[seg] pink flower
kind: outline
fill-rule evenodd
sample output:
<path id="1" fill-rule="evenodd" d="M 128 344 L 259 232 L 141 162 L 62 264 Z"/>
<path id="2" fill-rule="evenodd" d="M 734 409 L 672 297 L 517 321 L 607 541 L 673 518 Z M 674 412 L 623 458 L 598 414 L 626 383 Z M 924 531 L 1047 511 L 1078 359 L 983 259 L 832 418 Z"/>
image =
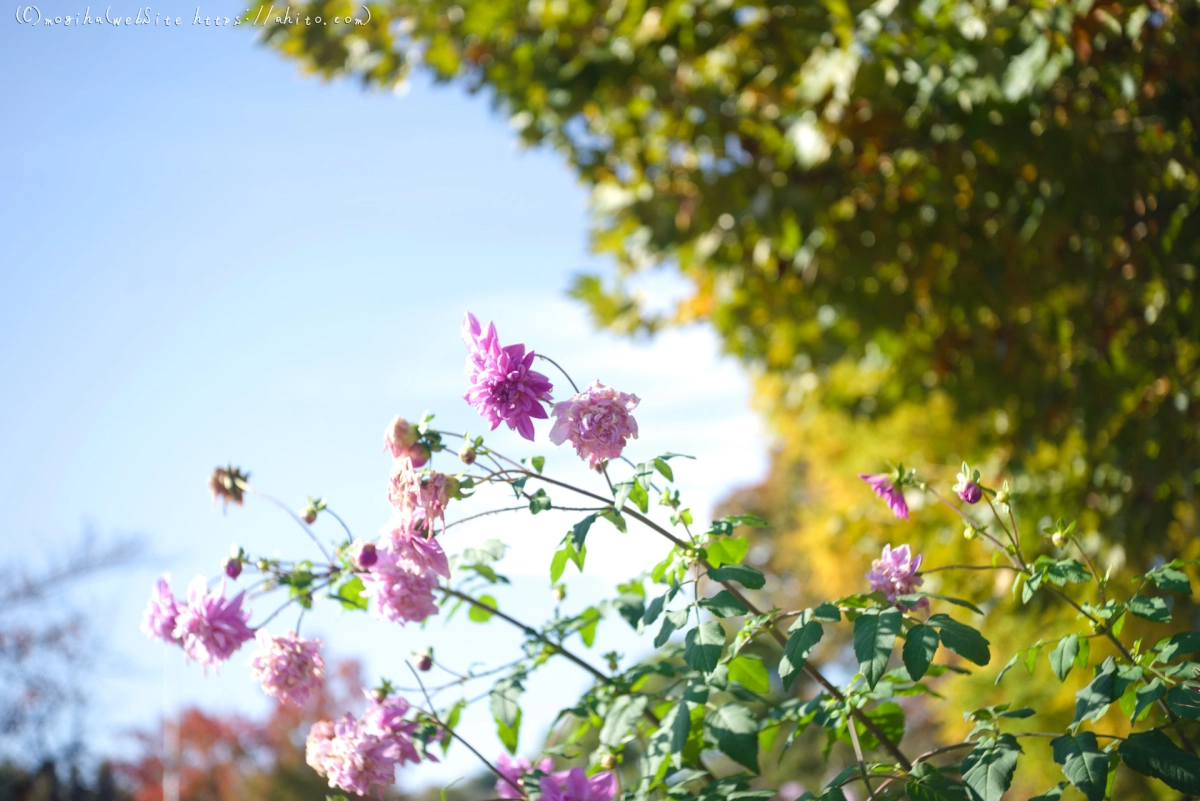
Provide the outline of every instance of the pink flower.
<path id="1" fill-rule="evenodd" d="M 896 517 L 908 521 L 909 511 L 901 488 L 889 474 L 859 474 L 859 477 L 871 485 L 877 496 L 883 499 Z"/>
<path id="2" fill-rule="evenodd" d="M 187 605 L 179 610 L 172 636 L 180 641 L 187 656 L 201 663 L 204 668 L 215 667 L 227 659 L 245 642 L 253 638 L 255 633 L 246 625 L 251 612 L 242 609 L 243 592 L 230 599 L 224 598 L 225 586 L 224 579 L 218 588 L 208 593 L 205 578 L 199 575 L 189 586 Z"/>
<path id="3" fill-rule="evenodd" d="M 384 789 L 394 783 L 396 766 L 410 762 L 417 763 L 420 757 L 410 738 L 417 724 L 402 719 L 409 709 L 407 702 L 400 698 L 391 698 L 374 702 L 359 721 L 348 713 L 335 724 L 326 720 L 313 725 L 306 743 L 306 762 L 320 774 L 328 778 L 330 786 L 363 796 L 376 787 L 381 797 Z"/>
<path id="4" fill-rule="evenodd" d="M 457 492 L 458 484 L 456 480 L 436 471 L 418 472 L 410 460 L 403 457 L 395 460 L 389 480 L 388 499 L 402 517 L 411 519 L 417 516 L 428 522 L 439 521 L 444 526 L 444 514 L 452 495 Z"/>
<path id="5" fill-rule="evenodd" d="M 403 521 L 394 519 L 384 530 L 388 533 L 379 546 L 393 554 L 398 562 L 404 564 L 411 572 L 433 573 L 446 578 L 450 577 L 447 557 L 440 545 L 431 535 L 427 535 L 419 529 Z"/>
<path id="6" fill-rule="evenodd" d="M 495 787 L 498 798 L 507 799 L 516 799 L 524 797 L 515 790 L 510 782 L 515 783 L 518 787 L 522 786 L 521 778 L 534 770 L 549 774 L 553 769 L 554 764 L 552 758 L 546 757 L 534 764 L 524 757 L 513 760 L 507 754 L 501 753 L 496 762 L 496 767 L 499 773 L 504 777 L 497 780 Z"/>
<path id="7" fill-rule="evenodd" d="M 882 551 L 881 558 L 873 561 L 871 569 L 866 575 L 872 590 L 882 592 L 891 603 L 896 603 L 900 596 L 912 593 L 923 584 L 923 578 L 917 574 L 923 560 L 923 555 L 912 556 L 909 546 L 905 544 L 893 550 L 890 545 L 885 545 Z M 923 597 L 919 603 L 911 606 L 901 604 L 902 608 L 928 607 L 928 599 Z"/>
<path id="8" fill-rule="evenodd" d="M 264 627 L 255 632 L 259 648 L 249 661 L 252 677 L 261 682 L 264 692 L 281 703 L 302 706 L 306 703 L 312 690 L 321 686 L 324 668 L 324 663 L 319 651 L 322 643 L 318 640 L 300 639 L 294 631 L 273 639 Z"/>
<path id="9" fill-rule="evenodd" d="M 559 446 L 569 439 L 580 457 L 588 459 L 592 468 L 600 469 L 602 462 L 619 457 L 629 438 L 638 438 L 637 424 L 631 413 L 640 402 L 636 395 L 620 392 L 596 381 L 583 392 L 552 407 L 557 420 L 550 433 L 550 440 Z"/>
<path id="10" fill-rule="evenodd" d="M 601 772 L 589 778 L 583 769 L 577 767 L 572 769 L 564 775 L 560 774 L 543 778 L 540 783 L 544 801 L 610 801 L 617 793 L 617 784 L 615 775 L 609 772 Z"/>
<path id="11" fill-rule="evenodd" d="M 424 546 L 416 543 L 407 543 L 406 548 L 394 549 L 390 543 L 385 547 L 377 548 L 377 561 L 363 577 L 364 592 L 371 601 L 370 611 L 373 616 L 395 622 L 420 622 L 438 613 L 434 593 L 438 585 L 436 571 L 417 561 L 416 557 L 425 555 L 417 552 Z M 435 542 L 428 542 L 431 547 L 441 551 Z"/>
<path id="12" fill-rule="evenodd" d="M 144 615 L 142 630 L 148 637 L 170 643 L 178 643 L 179 639 L 174 632 L 179 611 L 178 604 L 170 588 L 168 577 L 164 576 L 157 580 Z"/>
<path id="13" fill-rule="evenodd" d="M 529 441 L 534 439 L 533 418 L 546 419 L 549 415 L 540 403 L 551 400 L 552 385 L 546 376 L 532 369 L 534 351 L 526 353 L 523 343 L 503 347 L 499 345 L 494 324 L 489 323 L 485 333 L 476 317 L 468 311 L 463 319 L 462 336 L 469 352 L 466 368 L 471 387 L 463 397 L 475 407 L 488 422 L 493 431 L 502 421 Z"/>
<path id="14" fill-rule="evenodd" d="M 407 457 L 417 467 L 424 465 L 430 457 L 429 449 L 418 442 L 419 433 L 416 425 L 408 423 L 405 419 L 397 414 L 385 429 L 384 450 L 390 450 L 394 458 Z"/>
<path id="15" fill-rule="evenodd" d="M 978 471 L 971 471 L 968 465 L 964 463 L 961 470 L 956 477 L 957 481 L 953 488 L 962 501 L 968 504 L 976 504 L 982 497 L 982 487 L 977 483 Z"/>

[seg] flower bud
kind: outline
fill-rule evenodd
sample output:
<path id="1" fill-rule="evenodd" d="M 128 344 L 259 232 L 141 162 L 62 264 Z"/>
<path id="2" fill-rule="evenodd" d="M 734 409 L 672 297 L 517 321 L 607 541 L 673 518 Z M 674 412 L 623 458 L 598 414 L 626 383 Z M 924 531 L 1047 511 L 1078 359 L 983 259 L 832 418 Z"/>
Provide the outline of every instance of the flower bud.
<path id="1" fill-rule="evenodd" d="M 553 592 L 553 596 L 556 603 L 562 603 L 565 599 L 566 595 L 565 590 L 562 586 L 555 586 Z"/>
<path id="2" fill-rule="evenodd" d="M 975 504 L 982 498 L 982 490 L 979 484 L 974 481 L 967 481 L 958 491 L 959 496 L 966 504 Z"/>
<path id="3" fill-rule="evenodd" d="M 964 528 L 963 535 L 965 539 L 969 541 L 975 539 L 978 533 L 976 529 L 972 526 L 968 526 Z"/>
<path id="4" fill-rule="evenodd" d="M 427 650 L 423 650 L 417 654 L 416 665 L 417 669 L 423 672 L 429 671 L 433 665 L 433 661 L 431 653 Z"/>
<path id="5" fill-rule="evenodd" d="M 1056 531 L 1052 535 L 1051 539 L 1055 547 L 1063 547 L 1065 542 L 1065 538 L 1062 532 Z"/>
<path id="6" fill-rule="evenodd" d="M 616 768 L 618 763 L 614 754 L 609 753 L 606 754 L 600 759 L 599 764 L 602 769 L 610 772 Z"/>
<path id="7" fill-rule="evenodd" d="M 414 468 L 419 468 L 425 465 L 429 460 L 431 456 L 431 451 L 425 444 L 417 443 L 408 448 L 407 453 L 411 461 Z"/>
<path id="8" fill-rule="evenodd" d="M 270 566 L 268 560 L 264 558 L 260 558 L 256 564 L 257 569 L 261 572 L 267 572 Z"/>
<path id="9" fill-rule="evenodd" d="M 311 505 L 300 510 L 299 510 L 298 514 L 305 523 L 309 524 L 313 524 L 317 518 L 317 512 Z"/>
<path id="10" fill-rule="evenodd" d="M 240 575 L 242 571 L 242 565 L 240 560 L 233 558 L 226 558 L 223 563 L 223 570 L 226 576 L 232 580 L 236 580 Z"/>
<path id="11" fill-rule="evenodd" d="M 359 550 L 355 560 L 357 564 L 360 568 L 365 570 L 375 565 L 378 560 L 378 556 L 376 546 L 371 543 L 364 543 Z"/>
<path id="12" fill-rule="evenodd" d="M 460 460 L 467 465 L 472 465 L 476 460 L 477 456 L 477 452 L 470 444 L 464 443 L 458 453 Z"/>
<path id="13" fill-rule="evenodd" d="M 1010 500 L 1010 493 L 1006 486 L 996 491 L 995 501 L 999 504 L 1008 504 Z"/>

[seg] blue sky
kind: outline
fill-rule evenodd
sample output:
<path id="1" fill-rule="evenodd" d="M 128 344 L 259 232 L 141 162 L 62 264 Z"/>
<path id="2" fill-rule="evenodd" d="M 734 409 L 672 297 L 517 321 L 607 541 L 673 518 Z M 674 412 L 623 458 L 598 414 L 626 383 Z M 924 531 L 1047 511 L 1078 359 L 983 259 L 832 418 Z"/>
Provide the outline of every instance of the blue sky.
<path id="1" fill-rule="evenodd" d="M 361 537 L 373 537 L 387 517 L 382 429 L 391 416 L 433 410 L 446 429 L 483 431 L 464 401 L 459 319 L 467 308 L 497 323 L 503 342 L 522 341 L 560 361 L 582 381 L 598 379 L 643 397 L 634 457 L 675 450 L 700 457 L 677 470 L 685 495 L 701 517 L 729 489 L 755 480 L 764 470 L 761 429 L 749 409 L 747 380 L 703 328 L 672 332 L 649 344 L 593 333 L 582 309 L 562 294 L 573 272 L 608 267 L 586 251 L 586 192 L 553 153 L 519 151 L 506 123 L 483 98 L 418 82 L 402 99 L 306 78 L 242 29 L 34 28 L 0 20 L 2 179 L 0 285 L 0 484 L 6 491 L 3 561 L 37 566 L 66 553 L 86 529 L 143 534 L 152 555 L 138 570 L 76 589 L 70 601 L 90 609 L 105 648 L 92 715 L 97 751 L 126 749 L 125 733 L 186 702 L 256 713 L 267 705 L 243 666 L 248 648 L 209 678 L 137 631 L 150 582 L 165 569 L 181 589 L 197 573 L 213 574 L 233 541 L 259 553 L 308 554 L 311 547 L 279 512 L 259 503 L 223 514 L 210 506 L 204 482 L 213 465 L 234 462 L 253 472 L 255 484 L 297 506 L 309 495 L 325 495 Z M 305 620 L 306 633 L 322 636 L 332 654 L 364 656 L 370 675 L 404 676 L 403 657 L 430 644 L 449 665 L 495 664 L 516 650 L 511 632 L 462 620 L 403 628 L 325 609 Z M 561 513 L 457 527 L 445 545 L 451 553 L 493 536 L 514 546 L 502 567 L 516 585 L 498 596 L 503 609 L 537 622 L 551 611 L 547 565 L 553 546 L 574 519 Z M 659 553 L 657 541 L 600 529 L 590 542 L 589 575 L 572 579 L 567 608 L 582 608 Z M 531 752 L 553 714 L 588 685 L 570 665 L 553 667 L 531 684 L 522 751 Z M 494 443 L 519 455 L 546 454 L 549 467 L 592 482 L 571 454 L 546 443 L 544 424 L 534 446 L 498 432 Z M 413 769 L 400 780 L 410 786 L 446 780 L 474 768 L 461 751 L 446 763 Z M 604 623 L 592 660 L 612 647 L 634 656 L 646 649 L 618 619 Z M 487 754 L 500 749 L 483 708 L 465 718 L 465 734 Z M 42 5 L 42 14 L 80 13 L 85 7 Z M 456 511 L 460 516 L 487 508 L 484 497 Z M 237 6 L 216 3 L 203 13 L 234 14 Z"/>

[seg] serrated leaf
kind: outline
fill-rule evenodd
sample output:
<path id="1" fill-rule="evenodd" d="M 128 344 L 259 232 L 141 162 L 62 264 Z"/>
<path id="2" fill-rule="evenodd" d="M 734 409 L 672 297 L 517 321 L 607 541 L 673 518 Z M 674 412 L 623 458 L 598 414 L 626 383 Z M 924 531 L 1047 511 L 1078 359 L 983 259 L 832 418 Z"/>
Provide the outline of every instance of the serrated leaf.
<path id="1" fill-rule="evenodd" d="M 791 631 L 789 638 L 785 644 L 778 668 L 779 674 L 785 690 L 789 690 L 795 677 L 803 667 L 812 650 L 821 639 L 824 632 L 822 625 L 815 619 L 811 619 L 797 630 Z"/>
<path id="2" fill-rule="evenodd" d="M 729 703 L 712 712 L 705 721 L 720 751 L 727 756 L 754 773 L 758 772 L 758 753 L 757 722 L 749 709 L 739 703 Z"/>
<path id="3" fill-rule="evenodd" d="M 919 624 L 912 627 L 907 634 L 902 651 L 902 659 L 911 679 L 915 681 L 920 680 L 926 673 L 936 654 L 940 640 L 938 632 L 931 627 L 923 624 Z"/>
<path id="4" fill-rule="evenodd" d="M 870 688 L 874 688 L 886 671 L 886 667 L 892 651 L 896 637 L 901 627 L 902 615 L 898 609 L 893 608 L 878 613 L 868 612 L 861 615 L 854 621 L 854 650 L 862 672 Z"/>
<path id="5" fill-rule="evenodd" d="M 765 578 L 761 572 L 751 567 L 744 565 L 726 565 L 708 570 L 708 576 L 712 581 L 722 582 L 735 581 L 752 590 L 761 589 L 765 584 Z"/>
<path id="6" fill-rule="evenodd" d="M 1200 759 L 1176 746 L 1162 731 L 1156 729 L 1131 735 L 1118 746 L 1117 753 L 1129 768 L 1143 775 L 1158 779 L 1174 789 L 1187 795 L 1200 795 Z"/>
<path id="7" fill-rule="evenodd" d="M 1059 681 L 1063 682 L 1074 666 L 1074 662 L 1078 654 L 1079 646 L 1079 636 L 1072 634 L 1061 639 L 1056 647 L 1051 651 L 1049 658 L 1052 670 Z"/>
<path id="8" fill-rule="evenodd" d="M 685 638 L 685 662 L 694 669 L 710 674 L 714 671 L 719 663 L 725 642 L 725 632 L 721 625 L 714 621 L 707 621 L 694 628 L 689 630 Z"/>
<path id="9" fill-rule="evenodd" d="M 963 761 L 963 780 L 975 801 L 999 801 L 1011 784 L 1018 758 L 1022 751 L 1015 738 L 1008 734 L 1003 734 L 996 738 L 982 738 Z"/>
<path id="10" fill-rule="evenodd" d="M 730 661 L 728 679 L 740 684 L 746 689 L 754 693 L 762 695 L 770 692 L 770 681 L 768 672 L 761 660 L 747 655 L 739 655 Z"/>
<path id="11" fill-rule="evenodd" d="M 1062 766 L 1063 772 L 1069 781 L 1084 794 L 1089 801 L 1103 801 L 1107 782 L 1108 755 L 1100 751 L 1095 734 L 1089 731 L 1081 731 L 1074 735 L 1067 734 L 1051 740 L 1054 761 Z"/>
<path id="12" fill-rule="evenodd" d="M 626 736 L 645 712 L 647 701 L 646 696 L 621 695 L 613 702 L 608 711 L 599 735 L 600 743 L 610 748 L 617 748 L 623 741 Z"/>
<path id="13" fill-rule="evenodd" d="M 744 616 L 749 613 L 747 607 L 728 591 L 723 589 L 716 595 L 710 598 L 701 599 L 697 604 L 702 608 L 721 618 Z"/>
<path id="14" fill-rule="evenodd" d="M 989 641 L 975 629 L 952 619 L 942 613 L 929 617 L 928 624 L 940 630 L 942 644 L 952 651 L 980 666 L 986 666 L 990 661 Z"/>

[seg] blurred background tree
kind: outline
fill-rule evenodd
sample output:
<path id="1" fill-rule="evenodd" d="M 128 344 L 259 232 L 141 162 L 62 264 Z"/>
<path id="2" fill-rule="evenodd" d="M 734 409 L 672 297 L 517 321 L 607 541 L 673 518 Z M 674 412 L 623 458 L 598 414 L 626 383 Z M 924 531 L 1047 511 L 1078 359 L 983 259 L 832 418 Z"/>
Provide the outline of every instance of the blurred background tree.
<path id="1" fill-rule="evenodd" d="M 321 16 L 326 25 L 286 24 L 253 7 L 267 43 L 323 77 L 358 76 L 367 87 L 397 88 L 413 66 L 490 96 L 526 143 L 558 149 L 593 193 L 593 245 L 616 260 L 614 276 L 578 276 L 573 290 L 604 327 L 635 334 L 706 320 L 756 378 L 757 400 L 777 436 L 769 478 L 733 502 L 760 513 L 776 527 L 755 552 L 779 573 L 781 605 L 853 591 L 881 541 L 914 540 L 934 563 L 972 560 L 957 520 L 929 509 L 898 530 L 854 475 L 893 458 L 948 487 L 954 476 L 931 467 L 969 460 L 988 477 L 1011 476 L 1027 510 L 1024 534 L 1035 548 L 1036 529 L 1051 517 L 1078 515 L 1085 546 L 1117 544 L 1112 570 L 1164 557 L 1200 555 L 1197 486 L 1200 481 L 1200 315 L 1194 307 L 1200 250 L 1200 6 L 1195 2 L 888 0 L 809 4 L 622 0 L 432 0 L 368 4 L 369 18 L 345 2 L 316 2 L 291 7 L 294 19 Z M 992 670 L 973 686 L 979 704 L 1007 695 L 1068 711 L 1074 684 L 992 688 Z M 689 290 L 669 312 L 656 312 L 638 296 L 639 277 L 658 267 L 679 273 Z M 974 575 L 955 590 L 1002 604 L 1008 587 Z M 1045 629 L 1059 609 L 1006 624 Z"/>

